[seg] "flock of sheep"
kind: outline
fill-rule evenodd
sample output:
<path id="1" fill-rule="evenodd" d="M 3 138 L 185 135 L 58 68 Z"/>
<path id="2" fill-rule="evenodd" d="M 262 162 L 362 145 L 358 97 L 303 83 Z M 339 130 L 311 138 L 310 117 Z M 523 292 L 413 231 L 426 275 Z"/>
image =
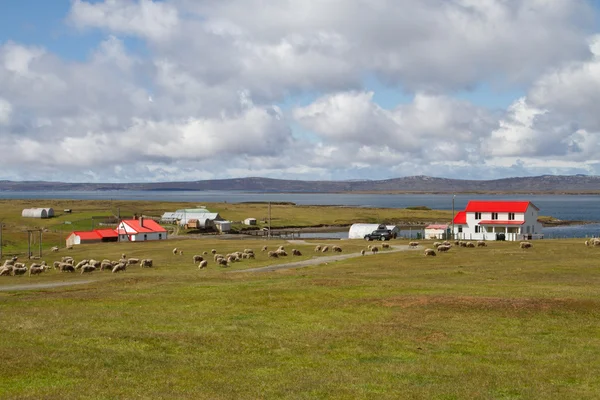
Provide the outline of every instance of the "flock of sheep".
<path id="1" fill-rule="evenodd" d="M 427 248 L 423 251 L 425 256 L 436 256 L 437 252 L 446 252 L 450 250 L 453 245 L 447 241 L 442 242 L 434 242 L 432 246 L 435 250 L 431 248 Z M 487 247 L 486 241 L 479 240 L 476 243 L 468 241 L 455 241 L 453 246 L 470 248 L 481 247 Z M 520 242 L 520 249 L 527 249 L 532 247 L 532 243 L 528 242 Z M 417 242 L 410 242 L 408 247 L 416 247 L 420 244 Z M 598 245 L 600 245 L 600 238 L 598 241 Z"/>
<path id="2" fill-rule="evenodd" d="M 127 270 L 127 266 L 138 264 L 143 268 L 149 268 L 153 267 L 153 263 L 152 259 L 147 259 L 127 258 L 124 253 L 118 261 L 112 261 L 107 259 L 101 260 L 89 259 L 85 259 L 75 262 L 74 258 L 70 256 L 63 256 L 60 261 L 55 261 L 51 268 L 44 260 L 39 263 L 35 262 L 28 267 L 23 263 L 18 262 L 18 257 L 13 257 L 5 261 L 0 269 L 0 276 L 15 276 L 29 274 L 29 276 L 41 274 L 53 268 L 60 272 L 69 272 L 73 273 L 79 270 L 81 274 L 93 272 L 97 270 L 102 271 L 109 271 L 116 273 Z"/>

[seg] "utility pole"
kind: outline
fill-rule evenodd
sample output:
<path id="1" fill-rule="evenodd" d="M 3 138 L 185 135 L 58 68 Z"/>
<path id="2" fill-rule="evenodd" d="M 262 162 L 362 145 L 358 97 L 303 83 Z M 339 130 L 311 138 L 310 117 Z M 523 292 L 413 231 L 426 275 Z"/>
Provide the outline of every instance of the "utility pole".
<path id="1" fill-rule="evenodd" d="M 452 203 L 452 240 L 456 239 L 455 238 L 455 229 L 454 225 L 455 211 L 455 194 L 453 194 Z"/>
<path id="2" fill-rule="evenodd" d="M 2 258 L 2 245 L 3 247 L 2 237 L 3 223 L 4 222 L 0 221 L 0 261 Z"/>
<path id="3" fill-rule="evenodd" d="M 42 255 L 42 234 L 43 230 L 41 228 L 39 231 L 39 256 L 41 259 Z"/>
<path id="4" fill-rule="evenodd" d="M 268 239 L 270 239 L 271 235 L 271 202 L 269 202 L 268 205 L 268 225 L 269 223 L 268 232 Z"/>

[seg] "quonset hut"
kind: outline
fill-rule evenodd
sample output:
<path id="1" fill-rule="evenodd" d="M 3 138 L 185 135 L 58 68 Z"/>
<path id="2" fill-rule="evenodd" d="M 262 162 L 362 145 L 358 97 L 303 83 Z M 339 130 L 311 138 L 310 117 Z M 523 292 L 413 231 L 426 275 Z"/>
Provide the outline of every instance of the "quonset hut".
<path id="1" fill-rule="evenodd" d="M 28 209 L 23 209 L 22 213 L 22 217 L 29 218 L 49 218 L 54 217 L 54 212 L 53 208 L 30 208 Z"/>

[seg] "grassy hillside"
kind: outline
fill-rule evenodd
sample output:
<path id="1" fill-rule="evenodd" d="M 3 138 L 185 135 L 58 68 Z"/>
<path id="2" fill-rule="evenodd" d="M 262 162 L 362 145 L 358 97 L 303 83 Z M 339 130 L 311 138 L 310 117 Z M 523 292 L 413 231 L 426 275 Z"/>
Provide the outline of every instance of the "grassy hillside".
<path id="1" fill-rule="evenodd" d="M 516 243 L 490 242 L 487 248 L 452 248 L 449 253 L 425 258 L 420 250 L 366 256 L 304 268 L 267 273 L 229 272 L 289 261 L 268 259 L 259 249 L 266 244 L 271 248 L 281 245 L 302 249 L 302 258 L 325 257 L 312 251 L 316 242 L 301 244 L 259 240 L 220 240 L 206 238 L 147 243 L 124 243 L 87 245 L 47 256 L 49 262 L 67 254 L 80 258 L 153 257 L 156 268 L 131 267 L 123 273 L 62 274 L 52 270 L 38 277 L 0 277 L 0 289 L 19 284 L 93 280 L 83 285 L 25 291 L 0 291 L 0 354 L 3 368 L 0 377 L 0 398 L 41 399 L 117 398 L 212 399 L 257 398 L 330 399 L 468 399 L 597 399 L 600 392 L 600 318 L 598 248 L 585 247 L 581 241 L 538 240 L 530 250 L 521 250 Z M 213 249 L 225 253 L 250 247 L 257 251 L 257 259 L 238 263 L 230 269 L 220 269 L 211 262 L 206 270 L 198 270 L 191 260 L 192 255 Z M 342 245 L 345 253 L 365 248 L 365 241 L 330 241 L 325 243 Z M 172 255 L 172 247 L 182 248 L 184 256 Z"/>

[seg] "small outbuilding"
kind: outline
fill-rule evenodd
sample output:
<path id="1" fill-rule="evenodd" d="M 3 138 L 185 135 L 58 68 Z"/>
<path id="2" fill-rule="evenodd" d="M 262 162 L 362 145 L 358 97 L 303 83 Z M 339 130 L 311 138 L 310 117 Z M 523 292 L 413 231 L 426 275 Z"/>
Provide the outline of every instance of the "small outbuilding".
<path id="1" fill-rule="evenodd" d="M 249 226 L 253 226 L 257 224 L 257 222 L 256 218 L 247 218 L 244 220 L 244 224 Z"/>
<path id="2" fill-rule="evenodd" d="M 215 227 L 218 232 L 223 233 L 227 233 L 231 231 L 231 221 L 214 221 Z"/>
<path id="3" fill-rule="evenodd" d="M 22 217 L 29 218 L 43 218 L 41 219 L 54 217 L 54 212 L 53 208 L 31 208 L 27 209 L 23 209 L 22 213 Z"/>
<path id="4" fill-rule="evenodd" d="M 352 225 L 349 230 L 348 239 L 363 239 L 365 235 L 366 235 L 378 229 L 389 229 L 394 237 L 400 234 L 400 229 L 395 225 L 370 224 L 358 223 Z"/>
<path id="5" fill-rule="evenodd" d="M 445 224 L 432 224 L 425 227 L 424 232 L 424 239 L 430 239 L 434 240 L 436 239 L 440 239 L 444 240 L 450 237 L 450 230 L 449 225 Z"/>

